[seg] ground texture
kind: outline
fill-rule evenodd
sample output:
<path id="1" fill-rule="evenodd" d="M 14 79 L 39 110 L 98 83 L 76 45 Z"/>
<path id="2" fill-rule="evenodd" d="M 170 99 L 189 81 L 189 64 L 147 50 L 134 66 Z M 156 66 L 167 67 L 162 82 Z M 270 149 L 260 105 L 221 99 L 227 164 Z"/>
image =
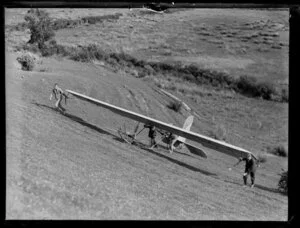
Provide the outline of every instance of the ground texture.
<path id="1" fill-rule="evenodd" d="M 122 71 L 114 72 L 104 64 L 80 63 L 59 57 L 41 58 L 32 72 L 22 71 L 16 59 L 21 53 L 6 49 L 6 114 L 7 142 L 6 161 L 7 167 L 6 194 L 6 219 L 128 219 L 199 220 L 287 220 L 288 198 L 277 191 L 277 185 L 282 167 L 287 169 L 287 159 L 270 155 L 258 170 L 255 188 L 243 187 L 242 181 L 243 165 L 232 168 L 237 159 L 212 150 L 205 149 L 209 159 L 204 159 L 191 154 L 185 149 L 170 154 L 164 149 L 153 150 L 144 149 L 124 143 L 118 136 L 116 130 L 125 124 L 128 130 L 133 130 L 136 123 L 105 110 L 74 98 L 69 99 L 64 106 L 67 110 L 65 116 L 54 110 L 54 101 L 48 100 L 54 83 L 58 83 L 63 89 L 70 89 L 124 108 L 141 113 L 165 122 L 181 126 L 188 115 L 186 111 L 176 112 L 167 108 L 170 98 L 158 92 L 154 79 L 149 76 L 141 79 Z M 235 94 L 199 88 L 201 96 L 190 97 L 180 93 L 175 94 L 185 101 L 197 115 L 191 130 L 206 135 L 217 132 L 221 128 L 226 141 L 259 154 L 266 150 L 268 146 L 277 145 L 287 141 L 288 104 L 249 98 Z M 182 11 L 178 14 L 170 14 L 169 22 L 176 17 L 180 21 L 182 17 L 195 18 L 200 13 Z M 141 58 L 146 58 L 152 54 L 128 43 L 137 50 L 130 52 Z M 143 131 L 137 138 L 141 143 L 148 144 L 147 132 Z M 216 56 L 211 55 L 202 64 L 210 64 L 216 60 Z M 241 67 L 250 66 L 251 59 L 239 61 Z M 167 23 L 161 23 L 159 31 L 168 29 Z M 57 32 L 58 40 L 63 37 L 66 30 Z M 219 65 L 232 64 L 228 61 L 219 60 Z M 131 11 L 124 18 L 133 17 Z M 275 80 L 282 80 L 278 73 Z M 155 15 L 153 21 L 162 16 Z M 211 18 L 206 11 L 206 18 Z M 107 37 L 103 35 L 103 43 Z"/>

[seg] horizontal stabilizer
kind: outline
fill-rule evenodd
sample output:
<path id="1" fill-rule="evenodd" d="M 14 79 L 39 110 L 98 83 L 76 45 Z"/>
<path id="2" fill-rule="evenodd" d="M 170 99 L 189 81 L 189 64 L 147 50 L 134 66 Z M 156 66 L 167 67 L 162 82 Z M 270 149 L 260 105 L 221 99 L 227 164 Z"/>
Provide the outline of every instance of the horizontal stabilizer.
<path id="1" fill-rule="evenodd" d="M 183 129 L 188 131 L 190 130 L 193 123 L 193 121 L 194 117 L 192 115 L 188 117 L 184 123 L 183 128 Z M 185 138 L 181 136 L 180 135 L 177 139 L 177 142 L 185 143 L 186 139 L 187 138 Z"/>
<path id="2" fill-rule="evenodd" d="M 184 145 L 185 145 L 192 154 L 195 154 L 204 158 L 207 158 L 207 156 L 205 152 L 201 149 L 190 144 L 185 143 Z"/>

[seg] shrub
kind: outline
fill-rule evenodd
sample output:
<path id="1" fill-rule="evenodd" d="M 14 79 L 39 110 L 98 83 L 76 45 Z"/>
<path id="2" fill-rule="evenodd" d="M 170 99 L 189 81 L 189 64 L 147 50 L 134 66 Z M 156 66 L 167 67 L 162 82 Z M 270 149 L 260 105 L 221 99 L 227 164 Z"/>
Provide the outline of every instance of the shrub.
<path id="1" fill-rule="evenodd" d="M 276 93 L 274 86 L 272 84 L 265 82 L 261 82 L 263 83 L 260 83 L 256 85 L 257 89 L 257 95 L 267 100 L 270 100 L 272 95 Z"/>
<path id="2" fill-rule="evenodd" d="M 175 112 L 179 112 L 181 110 L 182 104 L 180 101 L 174 101 L 170 102 L 167 106 L 168 108 L 174 110 Z"/>
<path id="3" fill-rule="evenodd" d="M 34 66 L 36 59 L 32 54 L 27 53 L 17 58 L 17 61 L 21 64 L 22 68 L 22 70 L 29 71 L 33 71 L 31 70 L 35 67 Z"/>
<path id="4" fill-rule="evenodd" d="M 283 169 L 281 174 L 278 174 L 281 176 L 279 181 L 278 184 L 278 190 L 283 193 L 286 194 L 287 194 L 288 190 L 288 171 L 285 171 Z"/>
<path id="5" fill-rule="evenodd" d="M 267 158 L 266 155 L 260 155 L 262 154 L 258 155 L 258 162 L 261 163 L 266 163 L 267 162 Z"/>
<path id="6" fill-rule="evenodd" d="M 275 87 L 270 83 L 266 82 L 262 82 L 258 83 L 256 79 L 256 78 L 248 76 L 242 76 L 235 82 L 235 86 L 233 83 L 233 88 L 241 93 L 250 96 L 248 95 L 255 97 L 262 97 L 263 99 L 270 100 L 272 99 L 272 95 L 275 95 L 276 93 Z"/>
<path id="7" fill-rule="evenodd" d="M 237 82 L 236 85 L 237 90 L 246 94 L 251 94 L 257 96 L 256 82 L 257 82 L 256 78 L 247 76 L 241 76 Z"/>
<path id="8" fill-rule="evenodd" d="M 70 58 L 73 60 L 77 61 L 86 62 L 90 61 L 91 60 L 90 55 L 87 50 L 82 48 L 82 49 L 77 50 L 72 53 Z"/>
<path id="9" fill-rule="evenodd" d="M 219 85 L 220 84 L 224 87 L 229 87 L 233 86 L 236 82 L 235 78 L 232 76 L 226 73 L 222 72 L 220 72 L 219 74 L 218 72 L 218 77 L 217 77 L 219 81 Z"/>
<path id="10" fill-rule="evenodd" d="M 282 145 L 275 147 L 270 149 L 269 147 L 269 153 L 273 154 L 277 156 L 283 157 L 287 157 L 288 155 L 288 150 L 286 146 Z"/>
<path id="11" fill-rule="evenodd" d="M 288 102 L 289 100 L 289 93 L 287 89 L 282 89 L 281 94 L 281 101 L 284 102 Z"/>
<path id="12" fill-rule="evenodd" d="M 45 42 L 51 39 L 55 35 L 52 29 L 51 28 L 51 21 L 48 13 L 42 10 L 36 9 L 30 9 L 25 16 L 25 21 L 26 21 L 31 34 L 31 36 L 29 42 L 31 44 L 37 43 L 40 50 L 41 49 L 43 48 Z"/>

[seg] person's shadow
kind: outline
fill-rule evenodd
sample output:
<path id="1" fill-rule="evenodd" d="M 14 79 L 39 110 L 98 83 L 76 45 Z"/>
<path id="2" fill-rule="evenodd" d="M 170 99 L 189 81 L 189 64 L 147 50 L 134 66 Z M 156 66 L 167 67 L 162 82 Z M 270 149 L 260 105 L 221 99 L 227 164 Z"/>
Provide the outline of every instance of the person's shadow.
<path id="1" fill-rule="evenodd" d="M 87 122 L 81 118 L 71 114 L 64 112 L 58 111 L 57 109 L 44 104 L 40 104 L 35 102 L 31 102 L 34 104 L 39 107 L 47 108 L 48 109 L 57 112 L 70 119 L 82 125 L 92 129 L 102 134 L 104 134 L 112 136 L 114 140 L 116 140 L 120 142 L 124 142 L 124 140 L 117 137 L 113 134 L 98 127 Z M 186 168 L 195 172 L 199 172 L 199 173 L 210 176 L 218 176 L 214 173 L 212 173 L 192 166 L 184 163 L 178 160 L 165 155 L 150 149 L 148 149 L 146 145 L 142 143 L 139 143 L 135 145 L 142 149 L 147 151 L 155 155 L 163 158 L 176 164 Z M 183 153 L 177 152 L 178 153 L 182 154 Z"/>
<path id="2" fill-rule="evenodd" d="M 102 134 L 110 135 L 111 136 L 115 136 L 115 135 L 96 126 L 87 122 L 81 118 L 71 114 L 64 112 L 64 113 L 60 111 L 55 108 L 51 107 L 47 105 L 41 104 L 35 102 L 31 102 L 34 104 L 38 106 L 39 107 L 43 107 L 54 111 L 59 113 L 68 118 L 80 124 L 96 131 Z"/>
<path id="3" fill-rule="evenodd" d="M 266 191 L 274 193 L 277 193 L 285 195 L 286 194 L 279 191 L 279 190 L 275 188 L 271 188 L 257 184 L 256 185 L 255 183 L 254 188 L 256 188 Z M 230 183 L 242 186 L 243 185 L 244 185 L 243 183 L 239 183 L 229 180 L 224 180 L 224 182 Z"/>

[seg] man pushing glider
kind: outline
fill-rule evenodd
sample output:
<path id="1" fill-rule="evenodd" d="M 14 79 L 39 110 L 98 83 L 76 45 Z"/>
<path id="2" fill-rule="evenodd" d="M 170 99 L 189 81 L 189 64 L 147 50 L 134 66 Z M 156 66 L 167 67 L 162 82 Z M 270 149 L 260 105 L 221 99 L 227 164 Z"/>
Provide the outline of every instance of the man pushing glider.
<path id="1" fill-rule="evenodd" d="M 148 136 L 150 139 L 150 149 L 157 148 L 157 141 L 156 143 L 155 138 L 157 134 L 155 126 L 151 125 L 149 125 L 145 124 L 144 127 L 145 128 L 149 128 L 149 131 Z"/>
<path id="2" fill-rule="evenodd" d="M 234 166 L 238 165 L 240 162 L 245 161 L 245 171 L 243 175 L 243 180 L 246 187 L 247 184 L 247 180 L 249 174 L 251 178 L 251 188 L 255 187 L 254 186 L 255 179 L 255 175 L 256 169 L 258 165 L 256 163 L 254 159 L 253 159 L 251 154 L 248 154 L 247 158 L 239 158 L 239 160 Z"/>
<path id="3" fill-rule="evenodd" d="M 62 106 L 61 103 L 61 102 L 63 98 L 65 99 L 65 103 L 66 105 L 66 100 L 68 97 L 63 91 L 57 84 L 58 83 L 55 83 L 54 88 L 53 87 L 52 92 L 50 96 L 50 100 L 52 100 L 52 96 L 54 95 L 56 101 L 55 106 L 58 110 L 63 112 L 64 114 L 65 110 Z"/>

